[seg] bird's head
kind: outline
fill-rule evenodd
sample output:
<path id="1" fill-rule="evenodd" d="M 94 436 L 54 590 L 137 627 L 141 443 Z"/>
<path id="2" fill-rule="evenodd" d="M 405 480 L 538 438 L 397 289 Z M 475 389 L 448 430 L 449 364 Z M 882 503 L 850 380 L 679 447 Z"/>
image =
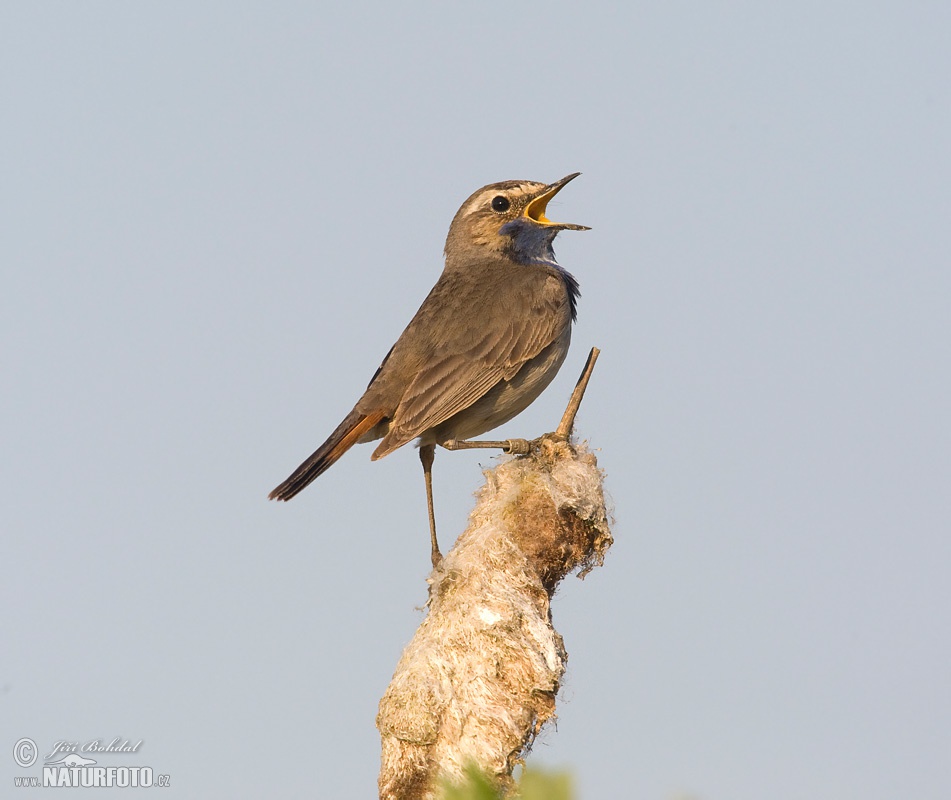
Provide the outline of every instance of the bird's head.
<path id="1" fill-rule="evenodd" d="M 487 256 L 503 256 L 520 263 L 554 263 L 552 241 L 560 230 L 589 230 L 586 226 L 553 222 L 546 217 L 547 204 L 565 185 L 581 173 L 574 173 L 551 184 L 526 181 L 506 181 L 485 186 L 471 195 L 457 212 L 450 227 L 445 250 L 447 264 L 462 263 Z"/>

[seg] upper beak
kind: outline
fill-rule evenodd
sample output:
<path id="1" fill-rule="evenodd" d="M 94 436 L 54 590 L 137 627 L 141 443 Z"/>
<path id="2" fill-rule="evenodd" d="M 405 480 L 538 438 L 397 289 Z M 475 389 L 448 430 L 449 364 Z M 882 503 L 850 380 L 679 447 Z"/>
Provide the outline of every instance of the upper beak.
<path id="1" fill-rule="evenodd" d="M 582 173 L 573 173 L 547 186 L 533 199 L 528 203 L 523 212 L 524 216 L 543 226 L 567 230 L 591 230 L 586 226 L 573 224 L 553 222 L 546 218 L 545 213 L 549 201 L 566 185 Z"/>

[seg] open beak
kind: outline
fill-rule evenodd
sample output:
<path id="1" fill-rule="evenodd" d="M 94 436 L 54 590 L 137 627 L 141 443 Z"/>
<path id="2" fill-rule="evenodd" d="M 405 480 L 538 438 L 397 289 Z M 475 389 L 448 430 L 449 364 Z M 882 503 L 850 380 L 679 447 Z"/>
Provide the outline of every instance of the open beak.
<path id="1" fill-rule="evenodd" d="M 543 226 L 563 230 L 591 230 L 586 226 L 573 224 L 552 222 L 545 215 L 548 203 L 560 190 L 572 180 L 582 173 L 573 173 L 547 186 L 533 199 L 527 204 L 522 215 Z"/>

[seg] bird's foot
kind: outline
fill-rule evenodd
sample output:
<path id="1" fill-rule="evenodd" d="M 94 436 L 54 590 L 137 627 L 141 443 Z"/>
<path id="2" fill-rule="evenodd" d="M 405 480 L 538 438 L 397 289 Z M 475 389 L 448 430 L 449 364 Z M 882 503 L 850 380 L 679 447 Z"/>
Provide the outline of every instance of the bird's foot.
<path id="1" fill-rule="evenodd" d="M 506 440 L 503 452 L 515 455 L 528 455 L 536 444 L 536 440 L 529 441 L 529 440 L 518 438 L 516 439 L 510 439 Z"/>
<path id="2" fill-rule="evenodd" d="M 517 438 L 504 440 L 492 441 L 450 440 L 440 443 L 444 448 L 452 451 L 466 449 L 500 449 L 507 454 L 524 455 L 530 453 L 539 440 L 529 440 Z"/>

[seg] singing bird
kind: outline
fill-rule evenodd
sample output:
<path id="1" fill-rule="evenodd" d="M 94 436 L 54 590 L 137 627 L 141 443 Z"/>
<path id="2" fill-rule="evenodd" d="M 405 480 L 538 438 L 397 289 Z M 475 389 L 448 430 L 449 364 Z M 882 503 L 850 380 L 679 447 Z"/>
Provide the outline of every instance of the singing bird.
<path id="1" fill-rule="evenodd" d="M 576 279 L 556 262 L 552 242 L 560 230 L 589 230 L 586 226 L 553 222 L 545 216 L 549 202 L 578 172 L 550 184 L 526 181 L 506 181 L 485 186 L 466 199 L 451 223 L 445 246 L 445 266 L 437 282 L 374 374 L 364 394 L 326 441 L 269 495 L 270 499 L 290 500 L 339 459 L 353 444 L 382 439 L 370 458 L 376 460 L 418 437 L 427 495 L 433 566 L 441 560 L 436 537 L 431 475 L 436 444 L 451 450 L 472 444 L 466 441 L 504 424 L 529 406 L 551 382 L 566 358 L 580 290 Z"/>

